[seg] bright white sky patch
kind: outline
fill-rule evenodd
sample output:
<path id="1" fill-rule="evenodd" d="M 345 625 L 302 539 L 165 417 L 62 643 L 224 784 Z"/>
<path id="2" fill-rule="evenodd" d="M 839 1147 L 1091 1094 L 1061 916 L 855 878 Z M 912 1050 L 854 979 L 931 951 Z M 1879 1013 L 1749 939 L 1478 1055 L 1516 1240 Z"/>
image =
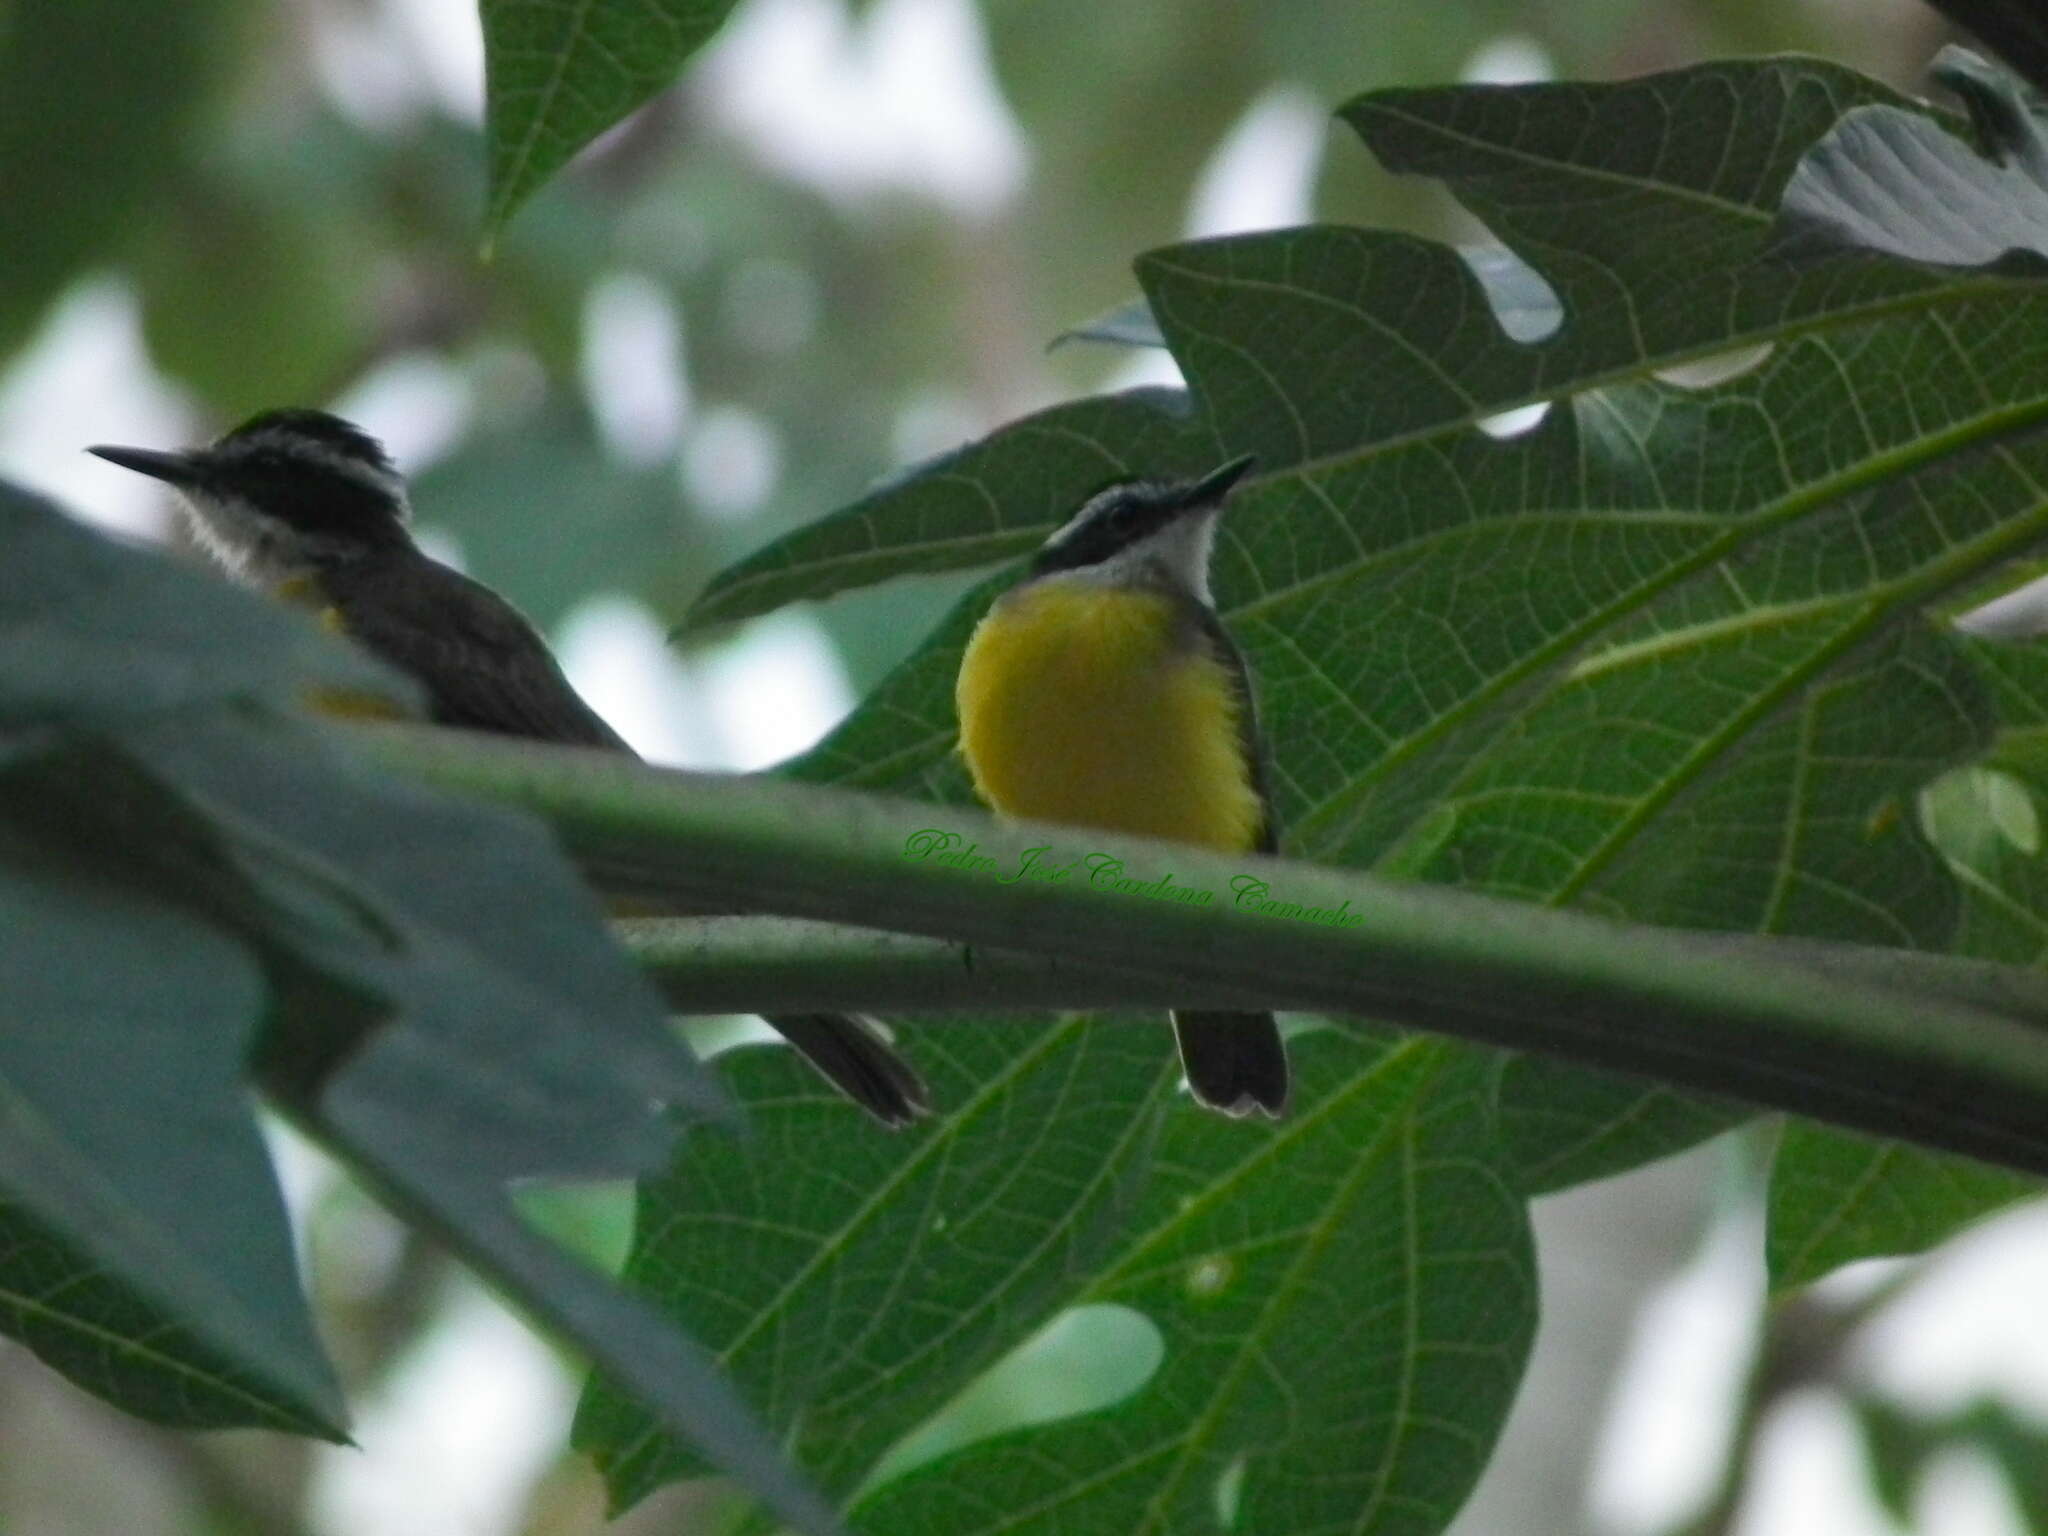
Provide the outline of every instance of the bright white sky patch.
<path id="1" fill-rule="evenodd" d="M 1540 43 L 1524 34 L 1508 33 L 1496 36 L 1476 49 L 1459 72 L 1460 81 L 1472 84 L 1507 85 L 1542 82 L 1554 79 L 1556 74 L 1554 61 Z"/>
<path id="2" fill-rule="evenodd" d="M 1761 1212 L 1720 1221 L 1697 1258 L 1642 1308 L 1634 1323 L 1632 1347 L 1613 1391 L 1592 1474 L 1588 1502 L 1598 1525 L 1611 1531 L 1654 1531 L 1672 1528 L 1703 1501 L 1725 1454 L 1735 1401 L 1754 1348 L 1761 1273 Z"/>
<path id="3" fill-rule="evenodd" d="M 1960 1237 L 1866 1329 L 1855 1359 L 1862 1374 L 1892 1396 L 1923 1413 L 1954 1411 L 1988 1392 L 2048 1423 L 2048 1311 L 2041 1303 L 2048 1290 L 2048 1204 L 2036 1202 Z"/>
<path id="4" fill-rule="evenodd" d="M 774 489 L 781 472 L 780 440 L 772 424 L 752 410 L 729 404 L 707 410 L 685 440 L 681 467 L 683 488 L 695 511 L 725 520 L 738 520 L 755 511 Z"/>
<path id="5" fill-rule="evenodd" d="M 740 772 L 766 767 L 808 749 L 842 719 L 855 702 L 841 662 L 820 625 L 806 613 L 786 610 L 749 623 L 724 642 L 682 655 L 668 644 L 664 628 L 640 603 L 612 594 L 581 604 L 556 635 L 556 648 L 571 681 L 584 698 L 650 760 L 671 766 Z"/>
<path id="6" fill-rule="evenodd" d="M 2040 577 L 1955 618 L 1955 627 L 1967 634 L 1992 639 L 2021 640 L 2034 638 L 2048 631 L 2048 577 Z"/>
<path id="7" fill-rule="evenodd" d="M 767 767 L 810 748 L 846 715 L 855 699 L 838 654 L 818 622 L 803 611 L 783 610 L 751 622 L 732 641 L 703 653 L 694 670 L 706 693 L 711 718 L 722 744 L 723 766 L 743 771 Z"/>
<path id="8" fill-rule="evenodd" d="M 991 215 L 1020 189 L 1027 169 L 1027 143 L 994 84 L 979 16 L 968 0 L 877 0 L 862 20 L 853 20 L 840 0 L 748 0 L 701 59 L 696 77 L 714 114 L 756 147 L 777 169 L 835 199 L 901 190 L 926 196 L 966 218 Z"/>
<path id="9" fill-rule="evenodd" d="M 1914 1519 L 1912 1530 L 1950 1536 L 2028 1536 L 2030 1529 L 2015 1501 L 2012 1488 L 2001 1470 L 1986 1456 L 1957 1449 L 1936 1454 L 1924 1468 L 1911 1503 Z"/>
<path id="10" fill-rule="evenodd" d="M 295 16 L 303 19 L 309 41 L 308 55 L 315 75 L 330 102 L 355 123 L 371 131 L 397 132 L 419 113 L 423 100 L 423 81 L 415 60 L 401 47 L 394 46 L 394 28 L 388 15 L 378 10 L 352 6 L 314 5 L 299 8 Z"/>
<path id="11" fill-rule="evenodd" d="M 959 447 L 987 431 L 990 425 L 977 413 L 971 400 L 955 390 L 928 387 L 913 394 L 898 410 L 891 430 L 891 455 L 898 464 L 913 464 Z"/>
<path id="12" fill-rule="evenodd" d="M 327 1536 L 445 1536 L 454 1532 L 495 1533 L 517 1530 L 533 1483 L 559 1453 L 575 1391 L 562 1364 L 537 1336 L 465 1278 L 434 1329 L 367 1402 L 360 1402 L 353 1432 L 360 1449 L 319 1446 L 309 1499 L 314 1527 Z"/>
<path id="13" fill-rule="evenodd" d="M 1302 224 L 1312 219 L 1314 190 L 1327 135 L 1327 115 L 1318 100 L 1298 85 L 1278 85 L 1259 95 L 1217 146 L 1198 177 L 1190 197 L 1183 233 L 1190 239 Z M 1149 385 L 1180 387 L 1185 381 L 1171 354 L 1161 347 L 1120 348 L 1118 364 L 1104 385 L 1110 391 Z"/>
<path id="14" fill-rule="evenodd" d="M 421 78 L 443 110 L 463 121 L 480 122 L 483 114 L 484 60 L 482 33 L 476 7 L 442 0 L 383 0 L 388 32 L 415 61 Z"/>
<path id="15" fill-rule="evenodd" d="M 717 744 L 701 721 L 701 709 L 684 668 L 666 643 L 665 629 L 641 603 L 615 593 L 591 598 L 576 608 L 554 636 L 555 648 L 570 681 L 583 698 L 648 759 L 673 765 L 710 766 L 716 762 Z"/>
<path id="16" fill-rule="evenodd" d="M 1534 430 L 1546 416 L 1550 408 L 1550 402 L 1536 402 L 1477 419 L 1477 426 L 1489 436 L 1499 440 L 1508 440 Z"/>
<path id="17" fill-rule="evenodd" d="M 332 404 L 334 412 L 364 428 L 382 442 L 402 472 L 410 478 L 454 448 L 468 427 L 474 408 L 473 393 L 464 372 L 437 355 L 418 350 L 393 357 L 362 377 Z"/>
<path id="18" fill-rule="evenodd" d="M 1327 133 L 1327 113 L 1312 95 L 1297 85 L 1278 85 L 1259 95 L 1214 151 L 1197 180 L 1189 204 L 1184 232 L 1192 238 L 1298 225 L 1311 219 L 1314 190 Z"/>
<path id="19" fill-rule="evenodd" d="M 95 276 L 73 286 L 50 311 L 37 338 L 17 358 L 0 383 L 0 475 L 52 497 L 89 521 L 142 537 L 160 537 L 165 530 L 172 498 L 162 484 L 84 453 L 88 445 L 107 444 L 169 449 L 191 445 L 193 412 L 177 391 L 154 374 L 141 339 L 139 303 L 125 281 Z"/>
<path id="20" fill-rule="evenodd" d="M 643 466 L 661 463 L 671 456 L 690 409 L 680 319 L 664 288 L 638 273 L 616 273 L 600 281 L 590 292 L 584 314 L 581 371 L 583 387 L 608 448 L 626 463 Z"/>
<path id="21" fill-rule="evenodd" d="M 1769 1416 L 1759 1436 L 1749 1498 L 1735 1528 L 1737 1536 L 1895 1536 L 1896 1528 L 1870 1490 L 1861 1436 L 1848 1410 L 1832 1397 L 1817 1391 L 1792 1394 Z M 1943 1536 L 1962 1536 L 1963 1528 L 1940 1524 Z"/>

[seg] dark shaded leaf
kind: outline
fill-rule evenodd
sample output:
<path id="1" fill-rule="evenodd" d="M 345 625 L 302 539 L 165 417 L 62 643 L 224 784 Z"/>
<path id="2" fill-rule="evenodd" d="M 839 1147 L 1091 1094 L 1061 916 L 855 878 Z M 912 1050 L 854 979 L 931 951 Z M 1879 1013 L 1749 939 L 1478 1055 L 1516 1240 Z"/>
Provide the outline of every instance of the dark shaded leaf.
<path id="1" fill-rule="evenodd" d="M 298 1287 L 289 1223 L 243 1084 L 246 1054 L 264 1009 L 264 986 L 254 955 L 198 918 L 152 899 L 61 841 L 30 829 L 39 812 L 35 765 L 0 774 L 9 819 L 0 822 L 0 969 L 9 1024 L 0 1037 L 0 1324 L 82 1385 L 139 1414 L 185 1428 L 255 1424 L 342 1439 L 346 1411 Z"/>
<path id="2" fill-rule="evenodd" d="M 1494 1159 L 1498 1149 L 1472 1078 L 1443 1046 L 1411 1042 L 1388 1047 L 1362 1072 L 1352 1051 L 1303 1049 L 1303 1093 L 1288 1124 L 1264 1134 L 1188 1113 L 1170 1118 L 1151 1199 L 1079 1301 L 1122 1305 L 1153 1321 L 1165 1341 L 1161 1368 L 1132 1398 L 1080 1420 L 1024 1430 L 957 1452 L 885 1486 L 855 1507 L 861 1529 L 1031 1532 L 1304 1531 L 1333 1527 L 1428 1533 L 1448 1525 L 1485 1463 L 1520 1377 L 1534 1323 L 1533 1267 L 1522 1203 Z"/>
<path id="3" fill-rule="evenodd" d="M 1386 233 L 1318 228 L 1199 243 L 1147 256 L 1140 271 L 1195 393 L 1190 420 L 1127 396 L 1063 406 L 1026 420 L 747 562 L 706 599 L 719 614 L 929 561 L 1021 553 L 1113 472 L 1188 473 L 1243 447 L 1262 457 L 1224 522 L 1214 584 L 1262 687 L 1285 845 L 1304 855 L 1670 923 L 1940 947 L 1955 933 L 1955 887 L 1905 809 L 1922 782 L 1980 747 L 1991 722 L 1968 668 L 1917 620 L 1921 605 L 2040 537 L 2035 439 L 1975 450 L 2048 413 L 2031 310 L 1969 284 L 1878 265 L 1826 277 L 1759 262 L 1782 181 L 1840 113 L 1885 97 L 1851 75 L 1804 61 L 1704 67 L 1622 85 L 1383 93 L 1348 109 L 1386 159 L 1446 177 L 1557 294 L 1567 320 L 1536 346 L 1506 337 L 1466 265 L 1445 248 Z M 1502 1075 L 1501 1116 L 1537 1186 L 1600 1174 L 1700 1138 L 1728 1116 L 1640 1086 L 1534 1066 Z M 962 799 L 951 698 L 960 647 L 999 580 L 972 596 L 800 773 L 834 782 Z M 1783 337 L 1752 370 L 1705 390 L 1662 383 L 1656 371 L 1770 337 Z M 1502 410 L 1557 395 L 1541 425 L 1503 442 L 1473 428 Z M 1791 401 L 1811 431 L 1781 432 Z M 1985 382 L 1973 400 L 1953 389 L 1959 375 Z"/>
<path id="4" fill-rule="evenodd" d="M 2048 18 L 2032 0 L 1929 0 L 1934 8 L 1987 42 L 2038 89 L 2048 93 Z"/>
<path id="5" fill-rule="evenodd" d="M 1306 1529 L 1327 1509 L 1369 1507 L 1376 1486 L 1390 1520 L 1456 1509 L 1507 1406 L 1533 1315 L 1521 1205 L 1488 1161 L 1484 1105 L 1439 1046 L 1321 1034 L 1296 1042 L 1302 1087 L 1289 1121 L 1274 1129 L 1162 1108 L 1159 1088 L 1175 1074 L 1162 1024 L 1093 1018 L 1039 1032 L 949 1025 L 903 1032 L 953 1113 L 912 1140 L 859 1139 L 785 1053 L 749 1053 L 733 1076 L 773 1157 L 724 1168 L 717 1148 L 696 1149 L 647 1192 L 632 1274 L 695 1327 L 798 1437 L 800 1453 L 829 1489 L 850 1493 L 888 1447 L 1018 1339 L 1066 1307 L 1112 1303 L 1150 1318 L 1166 1339 L 1164 1366 L 1135 1396 L 1078 1424 L 1047 1423 L 946 1457 L 860 1499 L 854 1516 L 863 1530 L 981 1529 L 1031 1510 L 1025 1529 L 1093 1528 L 1104 1509 L 1117 1529 L 1190 1528 L 1206 1522 L 1227 1473 L 1252 1529 Z M 599 1455 L 619 1504 L 700 1466 L 650 1436 L 644 1418 L 601 1389 L 579 1415 L 577 1443 Z"/>
<path id="6" fill-rule="evenodd" d="M 882 1454 L 1023 1334 L 1072 1298 L 1074 1286 L 1099 1267 L 1149 1174 L 1170 1047 L 1165 1027 L 1037 1027 L 1012 1019 L 974 1030 L 950 1024 L 898 1031 L 947 1113 L 898 1136 L 877 1136 L 786 1049 L 745 1049 L 722 1058 L 754 1132 L 746 1145 L 693 1132 L 666 1173 L 642 1185 L 640 1222 L 625 1277 L 702 1339 L 773 1423 L 795 1434 L 793 1450 L 830 1492 L 849 1493 Z M 585 1396 L 573 1439 L 604 1471 L 615 1507 L 628 1505 L 669 1479 L 707 1470 L 628 1398 L 600 1384 Z"/>
<path id="7" fill-rule="evenodd" d="M 1190 432 L 1188 397 L 1177 389 L 1143 388 L 1053 408 L 886 482 L 851 506 L 740 561 L 713 580 L 687 616 L 686 630 L 761 614 L 801 598 L 813 598 L 911 573 L 963 569 L 1025 554 L 1064 520 L 1086 495 L 1118 480 L 1136 477 L 1142 464 L 1213 468 L 1211 457 Z"/>
<path id="8" fill-rule="evenodd" d="M 1795 1120 L 1787 1124 L 1773 1163 L 1766 1256 L 1772 1291 L 1781 1292 L 1813 1282 L 1846 1263 L 1866 1258 L 1910 1255 L 1926 1251 L 1987 1214 L 2041 1192 L 2039 1180 L 1971 1160 Z"/>
<path id="9" fill-rule="evenodd" d="M 16 349 L 63 286 L 126 234 L 137 213 L 161 192 L 167 159 L 177 155 L 225 56 L 242 6 L 231 0 L 136 6 L 125 0 L 69 0 L 63 4 L 9 5 L 0 37 L 0 206 L 9 210 L 5 281 L 0 283 L 0 358 Z"/>
<path id="10" fill-rule="evenodd" d="M 516 1177 L 633 1175 L 661 1162 L 677 1131 L 666 1112 L 723 1113 L 726 1102 L 668 1026 L 663 1002 L 608 938 L 597 902 L 530 820 L 385 779 L 280 710 L 317 678 L 380 687 L 385 676 L 296 615 L 84 532 L 34 498 L 0 493 L 0 633 L 10 642 L 0 710 L 10 752 L 0 804 L 0 972 L 25 1027 L 0 1041 L 0 1179 L 12 1245 L 0 1251 L 0 1317 L 89 1387 L 180 1424 L 269 1423 L 339 1436 L 340 1407 L 294 1281 L 289 1237 L 242 1086 L 251 1048 L 270 1094 L 543 1321 L 583 1347 L 801 1530 L 829 1536 L 839 1527 L 699 1351 L 657 1315 L 523 1227 L 506 1187 Z"/>
<path id="11" fill-rule="evenodd" d="M 364 691 L 398 703 L 410 698 L 410 685 L 299 619 L 246 594 L 208 573 L 122 547 L 74 522 L 47 500 L 0 481 L 0 656 L 0 733 L 55 725 L 88 730 L 195 705 L 250 699 L 288 706 L 309 685 Z"/>
<path id="12" fill-rule="evenodd" d="M 1805 151 L 1856 108 L 1906 104 L 1874 83 L 1810 60 L 1707 66 L 1620 84 L 1380 92 L 1345 111 L 1390 169 L 1440 177 L 1554 296 L 1563 321 L 1534 340 L 1509 334 L 1469 265 L 1448 247 L 1385 232 L 1317 226 L 1178 246 L 1142 257 L 1138 275 L 1190 394 L 1086 400 L 1029 417 L 771 548 L 713 585 L 699 616 L 731 617 L 887 576 L 1017 557 L 1110 479 L 1198 472 L 1245 450 L 1260 460 L 1223 522 L 1214 574 L 1218 604 L 1260 682 L 1285 848 L 1312 858 L 1653 922 L 1942 949 L 1956 941 L 1966 902 L 1911 810 L 1921 785 L 1983 751 L 1996 718 L 1969 656 L 1922 615 L 2048 537 L 2047 298 L 2013 286 L 1877 261 L 1804 266 L 1764 259 L 1782 192 Z M 1232 1460 L 1204 1461 L 1205 1413 L 1229 1415 L 1227 1363 L 1188 1380 L 1171 1342 L 1160 1375 L 1136 1398 L 1080 1424 L 1027 1432 L 912 1473 L 856 1507 L 874 1527 L 1184 1528 Z M 1659 1087 L 1454 1051 L 1450 1071 L 1492 1115 L 1479 1156 L 1522 1192 L 1614 1171 L 1700 1139 L 1732 1116 Z M 952 696 L 960 649 L 1004 576 L 973 593 L 798 775 L 962 801 Z M 1318 1130 L 1349 1131 L 1354 1149 L 1418 1131 L 1429 1111 L 1379 1121 L 1374 1057 L 1333 1058 Z M 1354 1521 L 1296 1488 L 1253 1455 L 1243 1475 L 1243 1531 Z M 1788 1255 L 1829 1253 L 1827 1223 L 1882 1224 L 1838 1201 L 1805 1199 L 1783 1207 L 1774 1239 Z M 1212 1171 L 1216 1201 L 1242 1226 L 1280 1213 Z M 1663 377 L 1746 348 L 1751 366 L 1704 388 Z M 1394 1515 L 1431 1530 L 1448 1517 L 1448 1475 Z M 1482 1392 L 1444 1422 L 1482 1448 L 1497 1426 Z M 1985 1201 L 1921 1198 L 1915 1231 L 1931 1232 Z M 644 1222 L 682 1219 L 699 1193 L 653 1202 Z M 1499 437 L 1501 413 L 1537 405 L 1541 422 Z M 1077 1296 L 1149 1309 L 1104 1281 Z"/>
<path id="13" fill-rule="evenodd" d="M 1554 292 L 1538 273 L 1507 248 L 1499 246 L 1463 246 L 1457 251 L 1483 287 L 1489 304 L 1503 331 L 1514 341 L 1535 342 L 1555 331 L 1562 320 L 1562 311 Z M 1134 299 L 1056 337 L 1047 350 L 1079 339 L 1135 347 L 1165 348 L 1168 343 L 1146 299 Z"/>

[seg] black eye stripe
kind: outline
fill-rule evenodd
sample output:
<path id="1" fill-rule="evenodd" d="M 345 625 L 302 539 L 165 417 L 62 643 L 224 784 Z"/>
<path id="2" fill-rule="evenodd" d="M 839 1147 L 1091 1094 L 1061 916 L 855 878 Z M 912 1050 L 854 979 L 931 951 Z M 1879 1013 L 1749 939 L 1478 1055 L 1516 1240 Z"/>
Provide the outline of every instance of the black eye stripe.
<path id="1" fill-rule="evenodd" d="M 276 462 L 244 462 L 223 475 L 223 488 L 237 494 L 260 511 L 306 533 L 336 535 L 360 534 L 379 527 L 396 525 L 400 514 L 391 497 L 351 475 L 323 466 L 283 458 Z"/>

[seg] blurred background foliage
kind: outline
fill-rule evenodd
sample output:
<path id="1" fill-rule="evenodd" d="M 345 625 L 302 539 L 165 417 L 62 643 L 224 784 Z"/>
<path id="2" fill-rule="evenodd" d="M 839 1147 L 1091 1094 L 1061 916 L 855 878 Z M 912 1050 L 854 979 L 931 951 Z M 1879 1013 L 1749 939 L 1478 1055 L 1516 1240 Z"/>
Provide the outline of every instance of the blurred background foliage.
<path id="1" fill-rule="evenodd" d="M 707 673 L 657 643 L 716 569 L 900 469 L 1051 401 L 1173 374 L 1162 355 L 1051 340 L 1134 295 L 1130 257 L 1183 236 L 1318 217 L 1469 239 L 1477 232 L 1432 183 L 1396 181 L 1355 151 L 1324 156 L 1333 104 L 1370 87 L 1541 75 L 1603 79 L 1729 54 L 1808 49 L 1912 90 L 1947 29 L 1915 0 L 1123 0 L 747 0 L 684 77 L 535 196 L 479 260 L 485 190 L 478 22 L 450 0 L 0 0 L 0 471 L 133 531 L 163 530 L 160 504 L 77 453 L 90 441 L 195 441 L 261 407 L 295 401 L 347 410 L 387 436 L 411 475 L 425 533 L 564 639 L 595 611 L 632 618 L 603 664 L 651 679 L 637 693 L 601 676 L 585 684 L 654 755 L 750 765 L 806 744 L 849 700 L 904 654 L 964 583 L 952 578 L 892 583 L 706 647 L 758 663 L 732 674 L 746 707 L 719 711 Z M 2048 1228 L 2028 1209 L 1926 1260 L 1856 1273 L 1764 1316 L 1753 1134 L 1537 1206 L 1546 1311 L 1534 1372 L 1461 1532 L 2048 1531 L 2048 1335 L 1986 1344 L 2048 1266 Z M 363 1415 L 356 1452 L 253 1434 L 164 1436 L 81 1397 L 14 1345 L 0 1345 L 0 1532 L 587 1532 L 602 1522 L 594 1475 L 561 1451 L 574 1373 L 308 1151 L 281 1144 L 327 1337 Z M 1050 1338 L 956 1412 L 977 1427 L 1070 1411 L 1130 1378 L 1115 1349 Z M 733 1517 L 716 1488 L 693 1484 L 647 1501 L 620 1531 L 720 1531 Z M 623 1246 L 624 1203 L 564 1203 L 555 1225 L 596 1253 Z"/>

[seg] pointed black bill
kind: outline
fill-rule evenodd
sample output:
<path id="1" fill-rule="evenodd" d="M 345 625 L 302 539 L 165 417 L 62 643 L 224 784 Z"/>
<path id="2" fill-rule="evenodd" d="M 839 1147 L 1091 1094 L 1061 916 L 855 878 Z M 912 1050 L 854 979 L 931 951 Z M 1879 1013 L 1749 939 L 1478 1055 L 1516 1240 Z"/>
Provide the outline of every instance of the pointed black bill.
<path id="1" fill-rule="evenodd" d="M 199 469 L 191 454 L 106 445 L 90 446 L 86 451 L 112 463 L 175 485 L 189 484 L 198 477 Z"/>
<path id="2" fill-rule="evenodd" d="M 1230 461 L 1184 488 L 1176 498 L 1178 504 L 1190 507 L 1213 505 L 1222 501 L 1234 486 L 1256 464 L 1256 456 L 1247 454 Z"/>

